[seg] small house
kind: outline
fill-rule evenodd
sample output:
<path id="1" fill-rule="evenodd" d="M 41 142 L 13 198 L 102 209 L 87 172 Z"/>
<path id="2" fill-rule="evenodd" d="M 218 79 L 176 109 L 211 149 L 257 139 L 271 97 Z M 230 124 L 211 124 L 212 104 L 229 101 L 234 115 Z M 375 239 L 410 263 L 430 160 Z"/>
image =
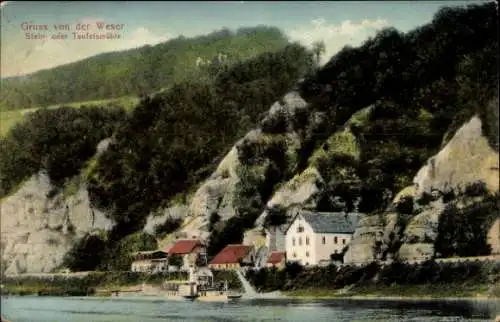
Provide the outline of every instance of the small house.
<path id="1" fill-rule="evenodd" d="M 131 271 L 134 272 L 139 272 L 154 273 L 165 272 L 168 270 L 168 266 L 167 253 L 160 250 L 156 250 L 154 251 L 142 251 L 130 254 L 132 258 Z"/>
<path id="2" fill-rule="evenodd" d="M 271 268 L 271 267 L 275 267 L 280 269 L 285 267 L 286 261 L 286 253 L 284 252 L 271 252 L 267 260 L 266 267 Z"/>
<path id="3" fill-rule="evenodd" d="M 172 247 L 168 250 L 169 260 L 169 264 L 174 266 L 178 266 L 181 270 L 187 270 L 191 267 L 202 266 L 206 266 L 206 248 L 204 244 L 199 240 L 191 239 L 185 239 L 183 240 L 177 240 Z M 176 257 L 180 260 L 178 264 L 177 263 L 173 264 L 174 261 L 173 258 Z"/>
<path id="4" fill-rule="evenodd" d="M 316 265 L 329 261 L 337 255 L 341 254 L 351 241 L 359 214 L 335 213 L 314 212 L 302 210 L 297 212 L 286 232 L 286 258 L 290 261 L 296 261 L 303 265 Z"/>
<path id="5" fill-rule="evenodd" d="M 244 266 L 248 266 L 253 264 L 254 260 L 253 247 L 245 245 L 234 244 L 232 245 L 228 245 L 217 254 L 208 264 L 209 268 L 216 269 L 238 269 Z"/>

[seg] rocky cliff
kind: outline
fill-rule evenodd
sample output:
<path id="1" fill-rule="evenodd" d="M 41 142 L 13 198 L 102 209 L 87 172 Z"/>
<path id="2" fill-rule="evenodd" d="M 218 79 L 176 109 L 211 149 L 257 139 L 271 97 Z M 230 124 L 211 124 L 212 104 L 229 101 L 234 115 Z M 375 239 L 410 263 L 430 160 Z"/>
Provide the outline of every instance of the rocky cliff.
<path id="1" fill-rule="evenodd" d="M 252 130 L 232 147 L 209 178 L 202 182 L 186 204 L 177 204 L 158 211 L 149 217 L 143 231 L 153 234 L 155 226 L 164 222 L 168 218 L 181 218 L 183 222 L 180 229 L 158 243 L 161 248 L 167 247 L 175 238 L 197 238 L 206 239 L 210 236 L 208 225 L 211 214 L 216 213 L 225 221 L 236 215 L 235 199 L 239 196 L 235 193 L 243 166 L 239 157 L 239 151 L 243 145 L 255 143 L 265 148 L 280 140 L 285 143 L 288 171 L 293 174 L 290 179 L 276 185 L 253 229 L 246 232 L 244 242 L 260 246 L 264 245 L 263 224 L 270 208 L 277 207 L 288 209 L 299 207 L 316 207 L 325 187 L 326 180 L 348 181 L 355 178 L 347 166 L 334 167 L 333 177 L 324 178 L 319 170 L 320 164 L 341 155 L 358 160 L 361 152 L 358 140 L 351 130 L 353 126 L 362 126 L 368 122 L 372 105 L 355 113 L 342 128 L 328 137 L 311 155 L 306 168 L 300 172 L 294 171 L 297 164 L 297 150 L 303 144 L 301 136 L 293 130 L 278 134 L 265 133 L 261 128 Z M 1 201 L 2 256 L 3 268 L 7 273 L 44 272 L 52 271 L 60 265 L 65 254 L 78 238 L 89 232 L 101 229 L 108 230 L 114 225 L 103 213 L 91 207 L 84 180 L 74 186 L 71 194 L 67 190 L 56 192 L 45 174 L 39 173 L 24 183 L 17 192 Z M 414 184 L 400 191 L 393 200 L 393 207 L 406 198 L 419 199 L 425 193 L 441 194 L 451 189 L 459 190 L 471 182 L 484 181 L 491 192 L 498 192 L 498 153 L 492 149 L 483 135 L 480 118 L 473 117 L 457 131 L 451 140 L 421 168 L 413 180 Z M 353 239 L 345 256 L 345 261 L 349 263 L 360 263 L 397 256 L 404 259 L 418 259 L 431 257 L 434 251 L 433 244 L 437 236 L 438 221 L 445 205 L 441 198 L 436 198 L 412 216 L 398 214 L 391 206 L 385 214 L 366 216 L 360 220 Z M 297 111 L 308 108 L 308 104 L 295 92 L 291 92 L 272 106 L 266 118 L 272 118 L 281 115 L 292 118 Z M 264 176 L 266 160 L 249 168 L 259 176 Z M 109 141 L 102 141 L 98 147 L 98 154 L 105 150 Z M 321 122 L 317 113 L 308 111 L 310 119 Z"/>
<path id="2" fill-rule="evenodd" d="M 289 167 L 293 167 L 296 162 L 296 150 L 301 144 L 299 136 L 295 132 L 291 131 L 278 135 L 265 134 L 262 129 L 258 128 L 251 131 L 235 144 L 222 160 L 213 174 L 199 186 L 190 201 L 182 229 L 175 235 L 180 236 L 195 236 L 204 239 L 208 237 L 208 222 L 211 214 L 215 212 L 221 216 L 221 220 L 227 220 L 235 215 L 235 188 L 240 179 L 238 174 L 242 166 L 238 156 L 238 149 L 244 144 L 256 143 L 264 147 L 271 145 L 278 140 L 282 140 L 287 148 L 286 154 L 289 161 Z M 277 199 L 285 197 L 287 204 L 298 202 L 303 204 L 315 190 L 314 173 L 309 170 L 294 178 L 290 184 L 286 184 L 282 190 L 287 192 L 287 197 L 282 196 L 274 197 L 267 204 L 283 203 Z M 297 110 L 308 108 L 306 103 L 297 92 L 291 92 L 283 97 L 282 101 L 273 104 L 267 114 L 266 118 L 276 117 L 280 113 L 286 117 L 292 117 Z M 256 165 L 251 167 L 259 176 L 263 176 L 266 166 Z M 298 190 L 290 191 L 290 185 L 297 186 Z"/>
<path id="3" fill-rule="evenodd" d="M 61 264 L 65 254 L 78 239 L 87 233 L 101 229 L 108 230 L 114 225 L 103 213 L 91 207 L 86 189 L 84 184 L 79 185 L 74 193 L 68 196 L 65 192 L 54 193 L 54 188 L 46 174 L 40 173 L 33 176 L 23 184 L 17 192 L 1 200 L 1 233 L 2 267 L 6 274 L 32 273 L 39 272 L 51 272 Z"/>
<path id="4" fill-rule="evenodd" d="M 375 259 L 385 259 L 384 250 L 390 249 L 393 244 L 401 244 L 400 248 L 392 249 L 393 253 L 388 253 L 389 257 L 396 256 L 401 259 L 416 260 L 431 258 L 434 254 L 434 243 L 437 237 L 439 219 L 445 206 L 442 194 L 452 191 L 457 195 L 469 184 L 484 182 L 489 192 L 494 193 L 499 191 L 499 155 L 490 145 L 482 132 L 482 126 L 480 118 L 475 116 L 458 130 L 450 141 L 418 171 L 413 181 L 414 185 L 404 189 L 393 199 L 393 205 L 398 204 L 404 197 L 411 197 L 418 209 L 414 216 L 405 216 L 400 214 L 388 212 L 382 215 L 367 217 L 360 221 L 353 240 L 345 257 L 345 262 L 354 263 L 366 262 Z M 420 206 L 416 203 L 425 193 L 433 196 L 432 200 L 426 205 Z M 458 203 L 458 207 L 466 206 Z"/>

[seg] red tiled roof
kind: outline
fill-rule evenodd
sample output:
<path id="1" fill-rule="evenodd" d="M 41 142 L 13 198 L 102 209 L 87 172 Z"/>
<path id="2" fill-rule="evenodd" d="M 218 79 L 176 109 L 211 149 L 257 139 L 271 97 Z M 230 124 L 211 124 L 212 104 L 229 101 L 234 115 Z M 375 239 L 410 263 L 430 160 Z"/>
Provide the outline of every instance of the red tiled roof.
<path id="1" fill-rule="evenodd" d="M 192 252 L 196 246 L 200 246 L 203 244 L 198 240 L 178 240 L 168 251 L 169 256 L 170 255 L 177 254 L 188 254 Z"/>
<path id="2" fill-rule="evenodd" d="M 253 246 L 241 245 L 228 245 L 222 250 L 211 260 L 209 264 L 233 264 L 237 263 L 247 255 L 251 250 Z"/>
<path id="3" fill-rule="evenodd" d="M 267 263 L 270 264 L 278 264 L 282 262 L 285 258 L 285 253 L 283 252 L 271 252 L 270 256 L 268 258 Z"/>

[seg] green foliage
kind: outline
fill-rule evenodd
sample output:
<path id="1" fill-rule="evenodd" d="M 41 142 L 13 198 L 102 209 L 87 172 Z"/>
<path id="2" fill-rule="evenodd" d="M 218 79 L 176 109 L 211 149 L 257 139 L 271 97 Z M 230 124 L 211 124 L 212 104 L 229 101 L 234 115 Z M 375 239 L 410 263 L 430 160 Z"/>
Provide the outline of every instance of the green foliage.
<path id="1" fill-rule="evenodd" d="M 397 203 L 396 207 L 396 211 L 400 214 L 410 215 L 413 214 L 414 208 L 414 201 L 412 196 L 405 196 Z"/>
<path id="2" fill-rule="evenodd" d="M 325 52 L 326 48 L 324 41 L 315 41 L 312 45 L 312 50 L 314 54 L 315 58 L 315 62 L 318 67 L 320 65 L 321 57 Z"/>
<path id="3" fill-rule="evenodd" d="M 281 96 L 301 75 L 303 67 L 303 60 L 309 57 L 310 53 L 298 45 L 291 45 L 276 53 L 265 53 L 245 62 L 238 63 L 227 71 L 218 75 L 215 82 L 198 82 L 190 81 L 175 85 L 168 90 L 151 98 L 144 98 L 115 134 L 115 143 L 99 159 L 89 185 L 89 192 L 92 202 L 99 207 L 107 209 L 110 215 L 118 224 L 116 239 L 141 228 L 148 214 L 166 200 L 192 187 L 215 169 L 217 158 L 223 156 L 236 139 L 256 124 L 258 115 L 268 109 L 269 105 Z M 280 72 L 270 77 L 270 64 Z M 272 169 L 268 169 L 268 177 L 273 176 Z"/>
<path id="4" fill-rule="evenodd" d="M 99 266 L 99 270 L 120 271 L 124 271 L 129 270 L 132 262 L 131 254 L 140 251 L 149 251 L 156 250 L 158 246 L 156 238 L 153 236 L 144 232 L 136 232 L 125 237 L 117 241 L 112 238 L 109 238 L 104 251 L 106 255 L 101 262 Z"/>
<path id="5" fill-rule="evenodd" d="M 1 294 L 26 295 L 69 296 L 85 296 L 96 295 L 98 289 L 111 290 L 118 289 L 124 286 L 136 285 L 145 282 L 149 284 L 161 285 L 167 280 L 187 280 L 187 274 L 184 272 L 174 272 L 166 274 L 162 273 L 152 275 L 147 273 L 135 272 L 93 272 L 84 277 L 65 276 L 45 277 L 21 276 L 23 277 L 6 277 L 2 279 L 3 288 Z"/>
<path id="6" fill-rule="evenodd" d="M 106 241 L 104 237 L 97 234 L 87 234 L 79 240 L 70 250 L 65 256 L 63 260 L 63 266 L 68 268 L 72 271 L 91 271 L 96 269 L 106 255 L 104 251 L 106 245 Z"/>
<path id="7" fill-rule="evenodd" d="M 238 148 L 238 155 L 239 159 L 242 164 L 236 169 L 239 180 L 236 184 L 235 189 L 235 193 L 234 206 L 237 213 L 235 217 L 230 218 L 222 229 L 212 231 L 210 242 L 208 248 L 208 253 L 212 256 L 216 254 L 226 245 L 232 243 L 242 243 L 244 231 L 247 229 L 253 228 L 255 221 L 264 209 L 266 200 L 270 197 L 276 184 L 283 181 L 287 178 L 286 170 L 288 166 L 286 156 L 286 148 L 284 141 L 278 140 L 269 142 L 259 142 L 249 141 L 243 142 Z"/>
<path id="8" fill-rule="evenodd" d="M 221 217 L 220 216 L 217 212 L 214 212 L 210 215 L 209 220 L 209 230 L 211 233 L 214 229 L 216 224 L 220 221 Z"/>
<path id="9" fill-rule="evenodd" d="M 423 192 L 419 199 L 417 201 L 418 204 L 422 206 L 426 206 L 427 205 L 435 199 L 432 195 L 432 194 L 427 192 Z"/>
<path id="10" fill-rule="evenodd" d="M 227 270 L 213 270 L 214 282 L 214 283 L 220 286 L 221 287 L 223 287 L 226 280 L 228 284 L 228 288 L 232 290 L 243 290 L 243 288 L 239 279 L 235 271 Z"/>
<path id="11" fill-rule="evenodd" d="M 183 262 L 183 259 L 181 255 L 170 255 L 168 259 L 168 264 L 170 265 L 179 267 L 182 266 Z"/>
<path id="12" fill-rule="evenodd" d="M 154 46 L 147 45 L 137 49 L 102 54 L 77 62 L 38 72 L 28 76 L 11 78 L 2 80 L 1 88 L 3 100 L 2 109 L 16 109 L 49 105 L 106 98 L 111 98 L 155 92 L 189 79 L 197 79 L 213 77 L 238 61 L 254 57 L 264 52 L 271 52 L 282 49 L 288 42 L 285 36 L 278 28 L 261 26 L 253 28 L 242 28 L 234 32 L 226 29 L 201 36 L 191 38 L 179 37 Z M 209 66 L 197 66 L 196 62 L 198 57 L 205 61 L 212 60 Z M 218 60 L 221 54 L 225 55 L 224 61 Z"/>
<path id="13" fill-rule="evenodd" d="M 354 114 L 367 106 L 373 105 L 368 120 L 352 129 L 359 141 L 361 153 L 356 173 L 360 180 L 357 190 L 362 198 L 358 209 L 363 212 L 383 211 L 391 201 L 391 196 L 410 184 L 413 177 L 424 162 L 441 148 L 443 137 L 447 134 L 446 141 L 462 123 L 475 114 L 479 114 L 483 122 L 484 131 L 493 147 L 498 141 L 498 105 L 494 105 L 498 83 L 498 62 L 494 53 L 498 46 L 497 11 L 494 4 L 489 3 L 461 8 L 445 8 L 438 12 L 431 23 L 404 34 L 392 29 L 383 30 L 357 48 L 345 47 L 314 75 L 303 82 L 301 88 L 302 95 L 310 104 L 310 110 L 320 111 L 327 115 L 328 124 L 321 129 L 326 135 L 310 133 L 305 137 L 315 138 L 305 142 L 301 159 L 309 157 L 312 150 L 346 122 Z"/>
<path id="14" fill-rule="evenodd" d="M 217 230 L 212 231 L 207 248 L 208 257 L 212 257 L 219 253 L 226 245 L 231 244 L 241 244 L 243 240 L 243 236 L 246 229 L 251 228 L 251 225 L 253 225 L 253 221 L 247 219 L 243 216 L 235 216 L 226 221 L 224 226 L 219 231 Z"/>
<path id="15" fill-rule="evenodd" d="M 175 231 L 179 228 L 181 227 L 183 221 L 179 218 L 176 218 L 168 217 L 165 221 L 164 223 L 155 226 L 154 231 L 156 238 L 161 239 L 162 239 L 167 235 Z"/>
<path id="16" fill-rule="evenodd" d="M 66 179 L 76 175 L 84 164 L 96 151 L 96 147 L 100 140 L 110 136 L 118 123 L 124 119 L 125 113 L 123 109 L 85 108 L 76 109 L 67 107 L 63 107 L 55 110 L 41 109 L 27 115 L 25 121 L 16 125 L 5 138 L 0 138 L 0 180 L 2 188 L 0 195 L 4 195 L 20 182 L 40 170 L 45 170 L 54 184 L 61 186 Z"/>
<path id="17" fill-rule="evenodd" d="M 479 181 L 470 184 L 466 186 L 464 191 L 463 194 L 470 197 L 486 196 L 488 194 L 488 190 L 486 185 L 483 181 Z"/>
<path id="18" fill-rule="evenodd" d="M 443 203 L 447 203 L 452 201 L 457 197 L 454 190 L 452 189 L 448 190 L 450 191 L 444 191 L 442 199 Z"/>
<path id="19" fill-rule="evenodd" d="M 280 226 L 286 223 L 288 218 L 287 215 L 286 209 L 283 208 L 279 206 L 275 206 L 269 209 L 263 225 L 265 227 L 271 227 Z"/>
<path id="20" fill-rule="evenodd" d="M 294 265 L 294 272 L 291 271 L 291 265 L 283 270 L 266 268 L 248 271 L 247 278 L 254 287 L 262 291 L 293 291 L 313 289 L 318 290 L 338 290 L 346 286 L 352 286 L 356 288 L 373 286 L 378 287 L 393 285 L 399 285 L 408 287 L 412 285 L 425 285 L 438 284 L 444 287 L 458 283 L 465 285 L 485 284 L 496 283 L 500 278 L 500 265 L 493 261 L 488 262 L 440 263 L 431 260 L 420 264 L 409 264 L 396 261 L 388 265 L 382 266 L 374 262 L 363 266 L 347 266 L 338 267 L 331 265 L 323 267 L 300 268 L 298 271 Z"/>
<path id="21" fill-rule="evenodd" d="M 470 256 L 490 255 L 491 248 L 487 240 L 487 234 L 495 219 L 500 217 L 499 199 L 499 195 L 489 196 L 484 197 L 482 201 L 474 203 L 463 208 L 458 208 L 456 203 L 448 203 L 439 218 L 438 235 L 434 243 L 435 252 L 437 257 Z M 483 186 L 479 184 L 470 187 L 469 193 L 473 192 L 476 197 L 478 192 L 477 188 Z M 464 196 L 471 196 L 464 192 L 464 195 L 460 196 L 458 200 L 463 200 Z"/>

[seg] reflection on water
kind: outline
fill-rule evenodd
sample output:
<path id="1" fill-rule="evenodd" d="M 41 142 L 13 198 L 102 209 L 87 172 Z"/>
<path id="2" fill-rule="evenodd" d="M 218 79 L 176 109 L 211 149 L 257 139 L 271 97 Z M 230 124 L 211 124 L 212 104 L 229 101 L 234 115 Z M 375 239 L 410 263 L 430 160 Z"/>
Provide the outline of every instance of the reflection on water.
<path id="1" fill-rule="evenodd" d="M 169 301 L 153 297 L 144 298 L 136 297 L 125 298 L 83 297 L 8 297 L 1 300 L 2 315 L 14 322 L 69 321 L 107 321 L 111 322 L 120 321 L 268 321 L 444 321 L 491 321 L 500 311 L 500 303 L 496 301 L 395 301 L 369 300 L 250 300 L 233 303 L 183 302 Z"/>

